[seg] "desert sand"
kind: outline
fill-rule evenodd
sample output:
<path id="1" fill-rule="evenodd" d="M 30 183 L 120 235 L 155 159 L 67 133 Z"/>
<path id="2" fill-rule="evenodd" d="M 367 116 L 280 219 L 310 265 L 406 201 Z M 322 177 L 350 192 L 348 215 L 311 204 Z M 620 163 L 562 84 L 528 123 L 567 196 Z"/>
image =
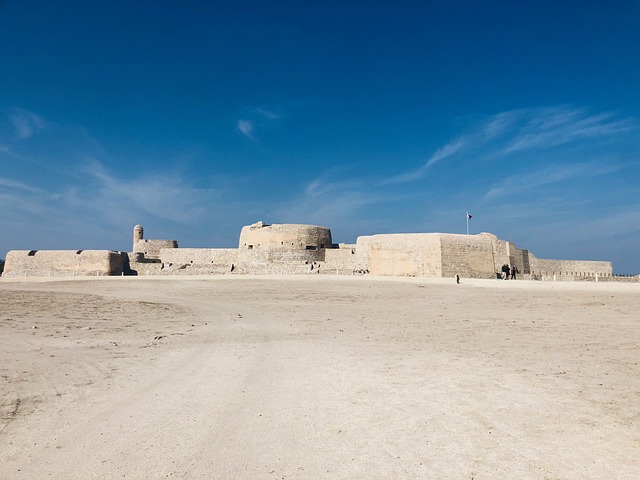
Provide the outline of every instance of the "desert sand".
<path id="1" fill-rule="evenodd" d="M 566 283 L 519 281 L 430 279 L 312 276 L 272 277 L 212 277 L 28 279 L 0 279 L 0 479 L 161 479 L 388 479 L 395 478 L 510 479 L 640 479 L 640 284 Z"/>

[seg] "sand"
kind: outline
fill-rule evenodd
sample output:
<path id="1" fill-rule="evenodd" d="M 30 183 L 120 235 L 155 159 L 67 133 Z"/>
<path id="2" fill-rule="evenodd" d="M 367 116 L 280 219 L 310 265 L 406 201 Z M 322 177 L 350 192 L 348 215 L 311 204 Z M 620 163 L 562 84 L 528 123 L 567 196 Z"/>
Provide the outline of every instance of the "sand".
<path id="1" fill-rule="evenodd" d="M 160 479 L 379 479 L 402 478 L 503 479 L 640 479 L 640 284 L 552 283 L 495 280 L 409 279 L 358 277 L 225 277 L 36 279 L 0 279 L 0 479 Z"/>

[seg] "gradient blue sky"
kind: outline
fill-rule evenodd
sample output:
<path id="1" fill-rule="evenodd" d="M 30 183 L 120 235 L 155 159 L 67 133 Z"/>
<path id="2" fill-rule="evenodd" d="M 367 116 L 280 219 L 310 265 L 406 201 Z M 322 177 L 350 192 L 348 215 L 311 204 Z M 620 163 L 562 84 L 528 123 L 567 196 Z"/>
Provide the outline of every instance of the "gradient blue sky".
<path id="1" fill-rule="evenodd" d="M 235 247 L 241 226 L 261 220 L 271 223 L 308 223 L 330 226 L 335 242 L 354 242 L 358 235 L 395 232 L 466 232 L 466 211 L 471 212 L 470 233 L 491 232 L 543 258 L 613 260 L 616 273 L 640 273 L 640 1 L 587 2 L 325 1 L 278 2 L 64 1 L 0 1 L 0 259 L 10 249 L 130 249 L 132 226 L 142 223 L 147 238 L 177 239 L 183 247 Z"/>

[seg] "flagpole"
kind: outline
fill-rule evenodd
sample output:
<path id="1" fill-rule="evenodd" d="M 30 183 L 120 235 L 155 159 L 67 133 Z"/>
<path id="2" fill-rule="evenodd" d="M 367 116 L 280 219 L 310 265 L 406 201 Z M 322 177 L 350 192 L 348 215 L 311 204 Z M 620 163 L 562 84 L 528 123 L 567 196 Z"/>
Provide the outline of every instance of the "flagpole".
<path id="1" fill-rule="evenodd" d="M 466 212 L 466 225 L 467 235 L 469 235 L 469 214 L 470 213 Z"/>

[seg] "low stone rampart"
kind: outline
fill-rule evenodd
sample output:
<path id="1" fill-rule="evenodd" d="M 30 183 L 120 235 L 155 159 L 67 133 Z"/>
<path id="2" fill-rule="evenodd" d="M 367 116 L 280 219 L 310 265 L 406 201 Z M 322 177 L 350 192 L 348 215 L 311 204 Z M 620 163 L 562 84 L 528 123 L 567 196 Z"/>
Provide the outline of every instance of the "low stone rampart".
<path id="1" fill-rule="evenodd" d="M 358 255 L 356 245 L 343 245 L 339 248 L 333 249 L 327 249 L 325 252 L 325 261 L 321 268 L 321 273 L 347 275 L 368 273 L 368 262 L 364 261 L 361 255 Z"/>
<path id="2" fill-rule="evenodd" d="M 169 249 L 178 249 L 178 242 L 175 240 L 152 240 L 140 239 L 135 242 L 134 247 L 135 247 L 133 253 L 143 253 L 146 259 L 161 259 L 161 251 Z"/>
<path id="3" fill-rule="evenodd" d="M 232 265 L 237 264 L 238 249 L 218 249 L 196 248 L 179 248 L 177 249 L 165 249 L 161 250 L 161 259 L 165 265 L 169 263 L 175 265 L 222 265 L 226 268 L 230 269 Z"/>
<path id="4" fill-rule="evenodd" d="M 237 265 L 237 249 L 216 249 L 194 248 L 168 248 L 159 250 L 158 254 L 161 260 L 157 262 L 153 261 L 131 262 L 129 267 L 139 275 L 148 275 L 205 274 L 221 274 L 233 272 Z"/>
<path id="5" fill-rule="evenodd" d="M 55 276 L 94 276 L 121 275 L 123 263 L 122 257 L 120 252 L 104 250 L 14 250 L 7 253 L 3 276 L 9 277 L 26 276 L 42 277 Z"/>
<path id="6" fill-rule="evenodd" d="M 530 267 L 532 278 L 544 280 L 554 279 L 558 280 L 567 279 L 596 278 L 613 277 L 613 267 L 611 262 L 605 261 L 569 260 L 539 259 L 529 252 Z"/>

